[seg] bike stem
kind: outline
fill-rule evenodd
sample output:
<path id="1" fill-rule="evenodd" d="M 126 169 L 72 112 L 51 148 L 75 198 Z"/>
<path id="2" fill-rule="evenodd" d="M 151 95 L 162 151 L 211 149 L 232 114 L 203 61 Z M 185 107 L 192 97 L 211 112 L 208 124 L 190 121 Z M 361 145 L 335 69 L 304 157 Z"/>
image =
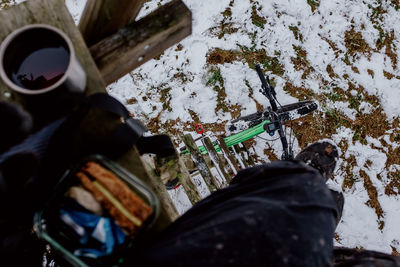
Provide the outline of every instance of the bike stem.
<path id="1" fill-rule="evenodd" d="M 267 75 L 268 83 L 266 80 L 259 65 L 257 64 L 255 67 L 261 81 L 262 85 L 262 89 L 263 89 L 262 93 L 267 97 L 270 102 L 272 110 L 275 112 L 277 111 L 277 106 L 275 101 L 272 95 L 271 85 L 270 85 L 268 76 Z"/>
<path id="2" fill-rule="evenodd" d="M 262 84 L 262 87 L 263 91 L 261 91 L 268 99 L 270 103 L 274 118 L 274 124 L 276 124 L 277 128 L 279 134 L 283 149 L 283 153 L 282 158 L 284 160 L 292 160 L 293 156 L 291 152 L 289 152 L 288 142 L 287 141 L 286 136 L 284 133 L 282 125 L 279 117 L 276 112 L 278 108 L 275 100 L 272 94 L 276 95 L 275 94 L 274 90 L 269 81 L 269 77 L 267 75 L 267 81 L 259 65 L 257 64 L 255 67 Z"/>

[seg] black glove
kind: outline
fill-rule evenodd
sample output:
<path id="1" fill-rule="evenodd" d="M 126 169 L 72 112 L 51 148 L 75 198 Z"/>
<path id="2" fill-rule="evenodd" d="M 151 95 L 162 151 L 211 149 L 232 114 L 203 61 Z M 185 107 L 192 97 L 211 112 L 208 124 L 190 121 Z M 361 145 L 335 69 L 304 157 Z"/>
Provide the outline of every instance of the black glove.
<path id="1" fill-rule="evenodd" d="M 42 254 L 39 250 L 40 246 L 36 246 L 38 241 L 32 233 L 32 215 L 25 212 L 29 202 L 26 201 L 27 189 L 31 179 L 36 174 L 39 165 L 36 156 L 31 153 L 26 153 L 22 152 L 7 157 L 0 162 L 0 255 L 2 266 L 19 266 L 26 263 L 30 266 L 34 266 L 41 261 Z M 4 101 L 0 101 L 0 123 L 1 127 L 0 136 L 0 154 L 5 152 L 10 148 L 24 140 L 31 131 L 33 123 L 32 117 L 19 106 Z"/>
<path id="2" fill-rule="evenodd" d="M 0 136 L 0 153 L 2 153 L 12 146 L 18 143 L 24 139 L 30 132 L 32 130 L 33 122 L 32 118 L 29 113 L 28 113 L 19 106 L 18 105 L 6 102 L 0 100 L 0 123 L 1 127 Z"/>

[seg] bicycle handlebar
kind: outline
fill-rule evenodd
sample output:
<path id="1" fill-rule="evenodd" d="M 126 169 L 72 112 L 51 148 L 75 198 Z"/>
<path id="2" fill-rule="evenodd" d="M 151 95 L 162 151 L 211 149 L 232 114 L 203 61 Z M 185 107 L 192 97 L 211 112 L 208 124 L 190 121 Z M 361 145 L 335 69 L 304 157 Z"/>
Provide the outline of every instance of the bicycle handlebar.
<path id="1" fill-rule="evenodd" d="M 262 71 L 260 67 L 261 66 L 257 64 L 255 67 L 259 77 L 263 86 L 265 85 L 269 85 L 268 84 Z"/>
<path id="2" fill-rule="evenodd" d="M 268 75 L 266 80 L 260 66 L 257 64 L 255 67 L 262 84 L 262 89 L 264 89 L 264 94 L 268 99 L 270 102 L 271 107 L 274 112 L 274 119 L 278 127 L 277 128 L 280 138 L 282 145 L 283 150 L 284 152 L 281 159 L 288 160 L 294 159 L 293 158 L 291 147 L 289 150 L 288 144 L 285 133 L 284 133 L 281 122 L 279 117 L 275 112 L 276 110 L 277 112 L 277 106 L 275 101 L 272 95 L 274 92 L 273 87 L 270 85 Z M 268 129 L 263 128 L 266 130 Z M 264 127 L 266 126 L 265 124 Z"/>
<path id="3" fill-rule="evenodd" d="M 255 67 L 262 84 L 262 88 L 264 89 L 264 94 L 269 100 L 273 111 L 277 111 L 277 106 L 275 101 L 272 95 L 271 84 L 270 86 L 268 75 L 267 77 L 268 81 L 266 80 L 264 75 L 261 70 L 260 65 L 257 64 Z"/>

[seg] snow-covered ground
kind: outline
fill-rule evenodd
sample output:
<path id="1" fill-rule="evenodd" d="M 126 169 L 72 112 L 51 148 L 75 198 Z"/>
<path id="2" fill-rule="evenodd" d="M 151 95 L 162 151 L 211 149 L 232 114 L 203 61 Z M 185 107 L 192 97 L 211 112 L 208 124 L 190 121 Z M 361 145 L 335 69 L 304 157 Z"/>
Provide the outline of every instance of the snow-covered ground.
<path id="1" fill-rule="evenodd" d="M 398 195 L 400 188 L 400 76 L 399 67 L 400 27 L 400 6 L 398 1 L 340 0 L 183 0 L 193 14 L 193 34 L 169 49 L 157 58 L 146 63 L 108 87 L 108 92 L 127 105 L 130 112 L 147 124 L 153 132 L 170 132 L 178 143 L 181 134 L 194 132 L 192 126 L 197 123 L 204 123 L 208 135 L 224 135 L 223 126 L 225 122 L 240 115 L 246 115 L 268 105 L 265 98 L 258 91 L 260 83 L 256 73 L 250 66 L 255 63 L 261 63 L 264 70 L 273 77 L 280 103 L 286 104 L 312 98 L 319 102 L 319 110 L 305 120 L 296 123 L 295 153 L 307 144 L 322 138 L 330 138 L 341 147 L 340 165 L 328 185 L 344 192 L 346 201 L 342 220 L 337 230 L 336 245 L 365 248 L 390 253 L 400 252 L 400 199 Z M 264 142 L 256 138 L 252 149 L 259 162 L 269 161 L 272 153 L 280 157 L 280 142 Z M 67 5 L 76 22 L 84 5 L 81 0 L 67 0 Z M 143 16 L 168 1 L 154 0 L 146 3 L 139 16 Z M 178 200 L 181 212 L 187 208 L 181 191 L 170 192 Z"/>
<path id="2" fill-rule="evenodd" d="M 335 118 L 328 133 L 319 133 L 306 141 L 316 141 L 319 137 L 330 138 L 341 147 L 342 153 L 339 166 L 329 185 L 344 192 L 346 201 L 342 220 L 337 230 L 336 245 L 365 248 L 390 253 L 400 251 L 400 200 L 398 195 L 400 187 L 399 142 L 400 89 L 399 56 L 398 51 L 400 36 L 398 25 L 400 18 L 399 6 L 389 1 L 364 1 L 328 0 L 314 1 L 298 0 L 248 1 L 244 0 L 196 1 L 184 0 L 193 13 L 193 34 L 176 46 L 169 49 L 157 60 L 152 60 L 107 88 L 110 93 L 126 103 L 127 99 L 136 99 L 135 103 L 127 105 L 131 112 L 146 121 L 158 118 L 160 131 L 167 131 L 167 126 L 175 129 L 177 134 L 193 132 L 192 125 L 198 123 L 220 124 L 233 118 L 231 113 L 218 108 L 218 91 L 207 83 L 217 67 L 224 82 L 216 85 L 225 90 L 224 103 L 228 109 L 240 105 L 240 115 L 245 115 L 256 111 L 258 103 L 265 107 L 267 103 L 258 90 L 260 83 L 255 71 L 249 67 L 249 60 L 242 59 L 222 64 L 207 64 L 207 55 L 218 49 L 243 52 L 247 48 L 254 52 L 264 50 L 265 54 L 276 59 L 284 71 L 278 76 L 271 67 L 267 73 L 272 73 L 280 102 L 284 104 L 300 101 L 304 94 L 319 101 L 320 113 L 310 127 L 325 123 L 324 119 Z M 256 138 L 254 149 L 260 161 L 269 159 L 264 153 L 266 142 Z M 147 2 L 142 15 L 154 9 L 160 1 Z M 276 142 L 271 145 L 276 154 L 280 155 L 280 144 Z M 291 91 L 288 82 L 295 87 L 298 92 Z M 253 89 L 253 95 L 249 97 L 249 87 Z M 166 92 L 166 97 L 161 101 L 162 92 Z M 302 148 L 308 142 L 300 141 Z M 217 129 L 212 134 L 222 134 Z M 347 122 L 341 123 L 340 116 Z M 264 69 L 269 67 L 264 63 Z"/>

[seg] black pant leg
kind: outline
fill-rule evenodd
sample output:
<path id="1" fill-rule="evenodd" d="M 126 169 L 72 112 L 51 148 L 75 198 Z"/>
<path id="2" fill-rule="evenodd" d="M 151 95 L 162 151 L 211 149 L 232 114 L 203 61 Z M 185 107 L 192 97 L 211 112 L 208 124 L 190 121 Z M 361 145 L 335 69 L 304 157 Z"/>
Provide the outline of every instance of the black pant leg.
<path id="1" fill-rule="evenodd" d="M 333 238 L 336 207 L 331 195 L 322 178 L 317 172 L 301 163 L 280 161 L 271 164 L 254 167 L 240 172 L 229 187 L 218 191 L 198 203 L 163 232 L 161 236 L 140 254 L 135 260 L 143 259 L 143 264 L 154 266 L 224 266 L 228 265 L 239 266 L 329 266 L 332 260 Z"/>

